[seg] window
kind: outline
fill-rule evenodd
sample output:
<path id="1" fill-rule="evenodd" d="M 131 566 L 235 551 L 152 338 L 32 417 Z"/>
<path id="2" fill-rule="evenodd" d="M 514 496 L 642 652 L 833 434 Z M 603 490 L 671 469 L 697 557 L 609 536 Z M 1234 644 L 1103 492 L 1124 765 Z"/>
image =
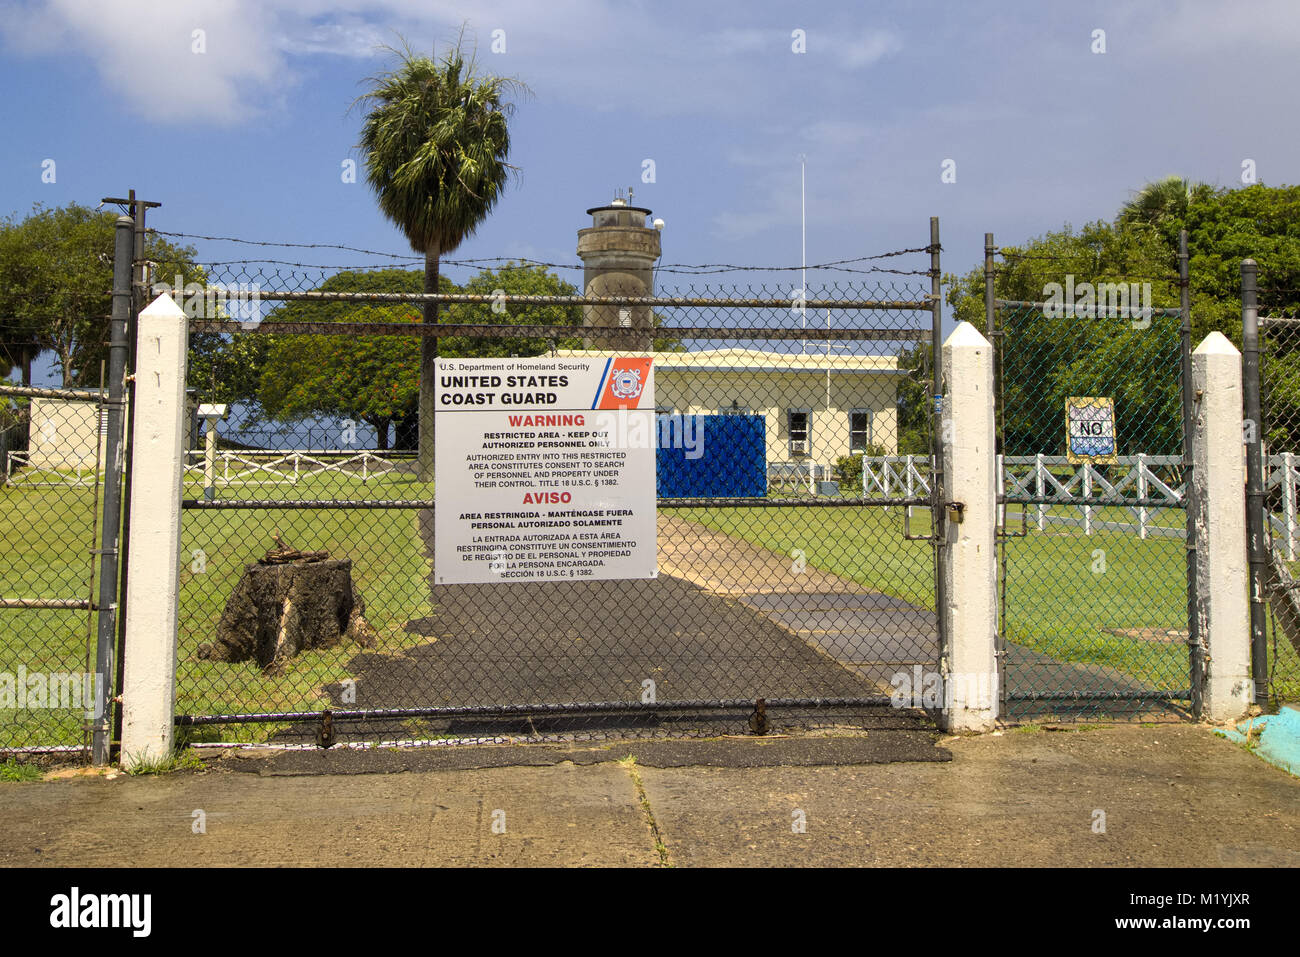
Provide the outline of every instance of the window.
<path id="1" fill-rule="evenodd" d="M 849 412 L 850 453 L 864 453 L 872 440 L 871 415 L 870 410 L 856 409 Z"/>
<path id="2" fill-rule="evenodd" d="M 808 410 L 788 410 L 787 415 L 787 426 L 789 446 L 789 450 L 792 455 L 804 455 L 810 453 L 810 414 Z"/>

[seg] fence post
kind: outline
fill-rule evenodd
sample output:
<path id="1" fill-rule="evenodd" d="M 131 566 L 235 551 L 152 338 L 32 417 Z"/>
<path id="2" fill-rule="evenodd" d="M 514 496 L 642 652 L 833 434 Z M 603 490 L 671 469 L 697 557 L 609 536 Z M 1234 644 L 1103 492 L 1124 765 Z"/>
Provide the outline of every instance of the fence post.
<path id="1" fill-rule="evenodd" d="M 1147 463 L 1147 455 L 1140 452 L 1137 456 L 1137 489 L 1139 498 L 1144 500 L 1148 497 L 1149 489 Z M 1148 536 L 1148 529 L 1149 511 L 1146 505 L 1140 505 L 1139 510 L 1139 540 L 1145 540 Z"/>
<path id="2" fill-rule="evenodd" d="M 951 422 L 943 451 L 943 471 L 947 482 L 941 507 L 960 503 L 940 533 L 939 564 L 943 588 L 938 605 L 941 633 L 947 636 L 947 651 L 942 662 L 944 695 L 942 723 L 947 730 L 988 731 L 998 718 L 997 627 L 997 587 L 995 534 L 997 512 L 993 375 L 993 348 L 971 323 L 961 322 L 949 337 L 942 348 L 946 411 Z"/>
<path id="3" fill-rule="evenodd" d="M 1044 474 L 1043 453 L 1035 453 L 1035 495 L 1041 500 L 1045 494 L 1045 481 Z M 1045 519 L 1046 505 L 1040 502 L 1037 507 L 1037 529 L 1042 532 L 1045 528 Z"/>
<path id="4" fill-rule="evenodd" d="M 1189 667 L 1192 715 L 1199 720 L 1203 713 L 1205 648 L 1202 642 L 1197 612 L 1197 548 L 1194 494 L 1195 483 L 1192 478 L 1194 467 L 1192 445 L 1195 434 L 1196 411 L 1192 384 L 1189 233 L 1185 228 L 1179 234 L 1178 264 L 1180 296 L 1180 383 L 1182 419 L 1182 444 L 1184 527 Z"/>
<path id="5" fill-rule="evenodd" d="M 1286 525 L 1286 536 L 1287 560 L 1292 562 L 1296 560 L 1296 499 L 1294 477 L 1295 466 L 1293 453 L 1283 453 L 1283 468 L 1282 473 L 1283 489 L 1284 514 Z"/>
<path id="6" fill-rule="evenodd" d="M 115 671 L 114 658 L 117 631 L 119 546 L 122 512 L 123 436 L 126 363 L 128 346 L 126 330 L 132 307 L 132 259 L 134 223 L 129 216 L 121 216 L 116 220 L 108 372 L 107 426 L 102 513 L 95 678 L 96 682 L 95 718 L 92 735 L 92 762 L 97 765 L 107 764 L 110 758 L 112 718 L 109 708 Z"/>
<path id="7" fill-rule="evenodd" d="M 1090 462 L 1084 462 L 1081 485 L 1083 498 L 1086 503 L 1092 496 L 1092 468 Z M 1093 513 L 1092 505 L 1083 505 L 1085 535 L 1090 537 L 1093 533 L 1092 521 Z"/>
<path id="8" fill-rule="evenodd" d="M 1205 714 L 1213 721 L 1232 720 L 1244 714 L 1254 699 L 1250 670 L 1250 630 L 1247 609 L 1248 584 L 1245 515 L 1245 478 L 1242 451 L 1242 356 L 1227 338 L 1217 331 L 1208 335 L 1192 354 L 1193 384 L 1198 401 L 1193 448 L 1194 515 L 1197 538 L 1197 616 L 1199 633 L 1205 638 L 1209 654 L 1204 701 Z"/>
<path id="9" fill-rule="evenodd" d="M 164 293 L 139 315 L 132 444 L 134 476 L 131 486 L 131 540 L 126 619 L 126 656 L 123 695 L 124 714 L 121 759 L 124 767 L 166 759 L 173 749 L 183 454 L 185 427 L 185 380 L 188 327 L 185 313 Z"/>
<path id="10" fill-rule="evenodd" d="M 1267 654 L 1266 613 L 1264 594 L 1269 559 L 1264 504 L 1264 483 L 1263 422 L 1261 394 L 1257 293 L 1257 263 L 1250 258 L 1241 262 L 1242 313 L 1243 317 L 1243 349 L 1242 353 L 1244 416 L 1250 426 L 1246 446 L 1246 471 L 1245 478 L 1250 570 L 1250 593 L 1251 667 L 1257 683 L 1254 700 L 1263 705 L 1267 699 Z"/>

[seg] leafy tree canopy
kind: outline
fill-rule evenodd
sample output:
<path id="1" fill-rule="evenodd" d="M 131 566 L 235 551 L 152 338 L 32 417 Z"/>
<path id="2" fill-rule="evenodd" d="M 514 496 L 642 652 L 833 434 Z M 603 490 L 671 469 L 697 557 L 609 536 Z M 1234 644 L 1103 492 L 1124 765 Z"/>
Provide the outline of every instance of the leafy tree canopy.
<path id="1" fill-rule="evenodd" d="M 53 351 L 60 365 L 64 386 L 98 386 L 101 360 L 106 358 L 109 333 L 116 214 L 73 203 L 53 209 L 37 203 L 30 214 L 20 220 L 12 216 L 0 221 L 0 372 L 7 373 L 24 343 L 33 343 L 39 352 Z M 203 272 L 193 265 L 194 250 L 151 235 L 146 238 L 146 259 L 165 262 L 179 270 L 187 282 L 203 280 Z"/>

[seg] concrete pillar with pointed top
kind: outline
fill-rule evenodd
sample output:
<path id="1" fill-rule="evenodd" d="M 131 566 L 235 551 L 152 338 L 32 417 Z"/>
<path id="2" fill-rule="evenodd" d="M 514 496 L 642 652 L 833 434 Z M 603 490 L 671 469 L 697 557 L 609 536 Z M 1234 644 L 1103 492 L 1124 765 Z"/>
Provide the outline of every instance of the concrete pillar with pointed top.
<path id="1" fill-rule="evenodd" d="M 1250 667 L 1249 575 L 1247 557 L 1243 399 L 1241 354 L 1221 332 L 1211 332 L 1192 353 L 1192 376 L 1195 401 L 1193 452 L 1194 511 L 1188 520 L 1196 523 L 1197 615 L 1201 633 L 1208 649 L 1203 713 L 1212 721 L 1228 721 L 1245 715 L 1255 696 Z"/>
<path id="2" fill-rule="evenodd" d="M 188 321 L 182 309 L 165 293 L 139 314 L 133 415 L 130 543 L 126 614 L 121 763 L 126 768 L 167 759 L 173 750 L 183 465 L 187 419 L 185 397 Z"/>
<path id="3" fill-rule="evenodd" d="M 997 721 L 1000 696 L 996 649 L 998 611 L 995 538 L 997 491 L 992 345 L 970 322 L 960 322 L 944 343 L 942 350 L 944 435 L 942 443 L 945 509 L 951 502 L 939 549 L 940 573 L 945 584 L 943 606 L 938 611 L 947 645 L 941 662 L 943 697 L 941 724 L 950 731 L 990 731 Z"/>

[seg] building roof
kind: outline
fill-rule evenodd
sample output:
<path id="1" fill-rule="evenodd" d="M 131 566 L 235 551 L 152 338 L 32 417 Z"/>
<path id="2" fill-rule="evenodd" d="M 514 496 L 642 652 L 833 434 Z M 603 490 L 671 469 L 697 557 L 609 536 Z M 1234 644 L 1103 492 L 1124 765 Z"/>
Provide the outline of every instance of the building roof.
<path id="1" fill-rule="evenodd" d="M 828 370 L 834 374 L 901 375 L 907 372 L 898 368 L 897 356 L 874 356 L 815 353 L 780 353 L 756 349 L 724 348 L 685 352 L 624 353 L 607 350 L 557 350 L 558 357 L 633 355 L 652 355 L 657 371 L 722 372 L 773 372 L 799 374 L 825 374 Z"/>

